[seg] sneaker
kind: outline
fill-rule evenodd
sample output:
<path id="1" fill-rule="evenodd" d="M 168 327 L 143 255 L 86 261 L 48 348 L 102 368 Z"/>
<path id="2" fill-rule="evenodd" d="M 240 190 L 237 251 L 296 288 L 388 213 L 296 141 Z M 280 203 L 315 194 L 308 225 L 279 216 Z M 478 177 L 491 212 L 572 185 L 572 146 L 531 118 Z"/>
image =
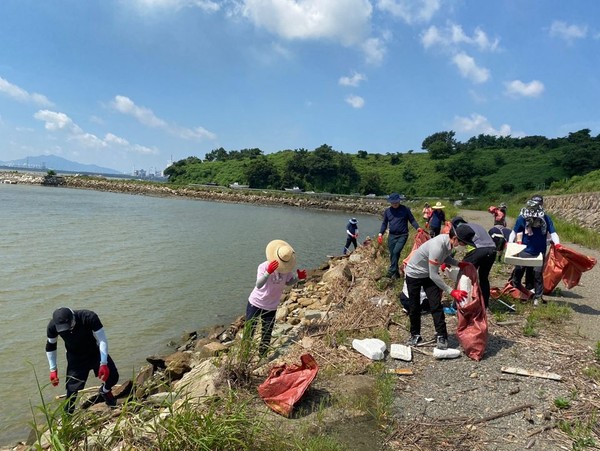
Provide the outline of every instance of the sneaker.
<path id="1" fill-rule="evenodd" d="M 439 336 L 438 335 L 437 340 L 436 348 L 442 350 L 446 350 L 448 347 L 447 337 Z"/>
<path id="2" fill-rule="evenodd" d="M 411 336 L 407 342 L 407 345 L 410 346 L 417 346 L 423 342 L 423 340 L 421 336 L 419 335 L 411 335 Z"/>
<path id="3" fill-rule="evenodd" d="M 107 406 L 112 407 L 116 406 L 116 399 L 112 393 L 112 391 L 104 392 L 103 389 L 102 385 L 99 389 L 99 393 L 102 398 L 106 404 Z"/>

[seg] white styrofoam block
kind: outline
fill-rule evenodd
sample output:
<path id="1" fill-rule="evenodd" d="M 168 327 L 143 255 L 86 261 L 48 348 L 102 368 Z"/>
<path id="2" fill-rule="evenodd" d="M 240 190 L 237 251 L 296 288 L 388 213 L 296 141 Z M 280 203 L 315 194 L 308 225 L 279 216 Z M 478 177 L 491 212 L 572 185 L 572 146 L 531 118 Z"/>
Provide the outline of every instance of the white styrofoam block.
<path id="1" fill-rule="evenodd" d="M 382 360 L 384 357 L 384 353 L 386 349 L 385 342 L 379 339 L 373 338 L 369 338 L 365 339 L 354 339 L 352 342 L 352 346 L 355 350 L 369 358 L 373 360 Z"/>
<path id="2" fill-rule="evenodd" d="M 507 243 L 504 259 L 505 263 L 515 265 L 522 266 L 537 267 L 542 266 L 543 262 L 543 256 L 541 253 L 535 258 L 531 258 L 518 257 L 517 255 L 527 247 L 523 244 L 511 243 Z"/>
<path id="3" fill-rule="evenodd" d="M 459 349 L 449 348 L 445 350 L 437 349 L 439 348 L 434 348 L 433 352 L 433 356 L 438 359 L 451 359 L 456 358 L 460 356 L 461 352 Z"/>
<path id="4" fill-rule="evenodd" d="M 400 344 L 391 344 L 390 351 L 390 357 L 406 361 L 411 361 L 412 357 L 412 352 L 411 347 Z"/>

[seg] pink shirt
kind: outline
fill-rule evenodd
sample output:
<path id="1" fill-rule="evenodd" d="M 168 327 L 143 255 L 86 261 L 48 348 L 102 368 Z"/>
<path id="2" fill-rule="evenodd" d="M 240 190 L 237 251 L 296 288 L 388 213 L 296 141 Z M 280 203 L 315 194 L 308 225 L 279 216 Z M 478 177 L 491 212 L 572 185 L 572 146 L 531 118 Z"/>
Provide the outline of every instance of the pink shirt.
<path id="1" fill-rule="evenodd" d="M 260 288 L 254 288 L 249 297 L 248 301 L 254 306 L 266 310 L 276 310 L 280 301 L 282 295 L 287 283 L 295 277 L 293 272 L 285 273 L 280 273 L 276 271 L 274 273 L 270 274 L 265 284 Z M 265 261 L 258 266 L 257 271 L 257 280 L 260 278 L 266 273 L 269 262 Z"/>

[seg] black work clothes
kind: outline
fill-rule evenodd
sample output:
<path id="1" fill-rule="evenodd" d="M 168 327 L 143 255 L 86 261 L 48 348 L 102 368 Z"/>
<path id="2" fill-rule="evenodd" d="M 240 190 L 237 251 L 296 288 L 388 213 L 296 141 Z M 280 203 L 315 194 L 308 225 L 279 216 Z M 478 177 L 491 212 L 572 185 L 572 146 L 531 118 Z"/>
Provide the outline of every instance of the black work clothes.
<path id="1" fill-rule="evenodd" d="M 496 259 L 497 252 L 495 247 L 483 247 L 481 248 L 477 248 L 470 252 L 464 257 L 463 261 L 472 263 L 477 270 L 478 274 L 479 283 L 484 300 L 485 306 L 487 309 L 489 307 L 490 289 L 489 275 L 492 267 Z"/>
<path id="2" fill-rule="evenodd" d="M 432 315 L 435 329 L 437 336 L 447 338 L 447 330 L 443 308 L 441 301 L 442 291 L 429 277 L 423 278 L 413 278 L 406 275 L 405 280 L 407 287 L 409 301 L 410 335 L 420 335 L 422 306 L 420 300 L 421 287 L 423 288 L 427 296 L 429 303 L 430 311 Z"/>

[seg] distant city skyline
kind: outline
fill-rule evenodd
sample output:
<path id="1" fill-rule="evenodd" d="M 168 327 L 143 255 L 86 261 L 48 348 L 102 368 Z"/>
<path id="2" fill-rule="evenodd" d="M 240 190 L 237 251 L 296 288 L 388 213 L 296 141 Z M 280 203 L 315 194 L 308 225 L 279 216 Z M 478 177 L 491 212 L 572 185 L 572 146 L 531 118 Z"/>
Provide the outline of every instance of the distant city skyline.
<path id="1" fill-rule="evenodd" d="M 228 151 L 259 147 L 265 154 L 296 148 L 312 150 L 324 144 L 344 153 L 388 153 L 421 151 L 421 142 L 435 132 L 453 130 L 460 142 L 481 134 L 518 137 L 538 134 L 554 139 L 588 127 L 594 136 L 600 133 L 600 28 L 593 18 L 600 16 L 600 1 L 565 2 L 561 0 L 234 0 L 92 0 L 78 2 L 22 2 L 9 0 L 0 3 L 0 160 L 14 160 L 33 155 L 55 155 L 84 164 L 94 164 L 130 174 L 135 168 L 164 170 L 170 162 L 193 156 L 203 159 L 208 152 L 222 147 Z"/>

